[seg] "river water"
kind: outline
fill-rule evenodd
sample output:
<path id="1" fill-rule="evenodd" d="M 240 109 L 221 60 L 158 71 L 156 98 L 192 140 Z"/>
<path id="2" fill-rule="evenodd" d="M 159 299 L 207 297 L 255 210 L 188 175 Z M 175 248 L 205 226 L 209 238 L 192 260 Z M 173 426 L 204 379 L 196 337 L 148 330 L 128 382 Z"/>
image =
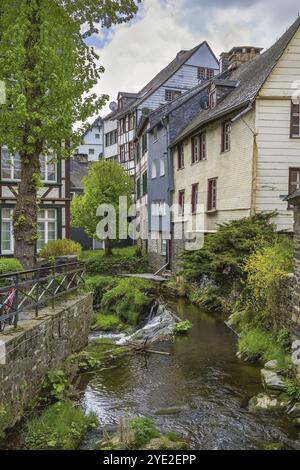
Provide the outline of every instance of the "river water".
<path id="1" fill-rule="evenodd" d="M 184 300 L 171 302 L 172 309 L 182 318 L 190 320 L 194 325 L 188 335 L 176 338 L 173 343 L 167 342 L 156 345 L 157 349 L 170 352 L 171 356 L 155 355 L 130 355 L 116 359 L 106 370 L 82 376 L 81 387 L 83 394 L 82 403 L 86 410 L 96 412 L 102 426 L 90 434 L 84 444 L 84 448 L 92 449 L 104 428 L 111 430 L 118 422 L 120 416 L 152 416 L 158 428 L 163 432 L 174 431 L 190 442 L 191 449 L 261 449 L 270 444 L 280 443 L 285 449 L 300 448 L 299 433 L 287 417 L 270 415 L 259 416 L 248 412 L 247 408 L 248 400 L 254 395 L 262 391 L 259 367 L 245 364 L 236 358 L 236 337 L 226 326 L 220 317 L 209 314 Z M 173 414 L 160 414 L 168 412 Z"/>

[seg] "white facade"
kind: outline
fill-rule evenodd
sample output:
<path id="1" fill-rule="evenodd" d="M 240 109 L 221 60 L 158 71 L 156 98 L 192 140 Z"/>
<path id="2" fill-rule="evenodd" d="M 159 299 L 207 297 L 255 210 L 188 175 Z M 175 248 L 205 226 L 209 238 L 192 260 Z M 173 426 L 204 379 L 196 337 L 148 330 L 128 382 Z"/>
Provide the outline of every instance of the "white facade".
<path id="1" fill-rule="evenodd" d="M 99 117 L 93 124 L 91 128 L 87 131 L 83 138 L 83 144 L 77 148 L 77 154 L 87 155 L 89 161 L 97 161 L 102 154 L 103 156 L 103 125 L 102 121 Z"/>
<path id="2" fill-rule="evenodd" d="M 118 158 L 118 154 L 117 131 L 117 121 L 106 118 L 104 118 L 103 123 L 103 130 L 104 138 L 103 136 L 104 148 L 104 152 L 103 154 L 105 159 L 112 159 L 117 160 Z"/>

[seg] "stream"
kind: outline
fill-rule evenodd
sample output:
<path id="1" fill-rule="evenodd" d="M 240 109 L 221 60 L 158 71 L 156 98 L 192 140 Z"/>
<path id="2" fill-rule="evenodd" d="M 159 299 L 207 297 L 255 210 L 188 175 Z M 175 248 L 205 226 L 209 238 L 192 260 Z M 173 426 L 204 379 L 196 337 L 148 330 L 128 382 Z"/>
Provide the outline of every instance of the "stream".
<path id="1" fill-rule="evenodd" d="M 284 449 L 300 449 L 299 432 L 285 416 L 250 414 L 247 409 L 248 400 L 254 395 L 261 392 L 260 367 L 243 363 L 236 357 L 237 345 L 235 336 L 226 326 L 220 317 L 206 312 L 184 300 L 169 301 L 169 305 L 178 316 L 193 323 L 193 327 L 187 335 L 176 338 L 174 342 L 155 343 L 155 349 L 170 352 L 171 356 L 134 354 L 116 358 L 108 369 L 87 374 L 81 376 L 82 404 L 87 412 L 92 411 L 96 413 L 101 424 L 99 429 L 89 434 L 83 446 L 84 449 L 93 449 L 103 434 L 103 430 L 114 430 L 120 417 L 152 416 L 159 430 L 165 433 L 171 431 L 175 432 L 188 441 L 192 449 L 241 449 L 262 449 L 271 444 L 281 444 Z"/>

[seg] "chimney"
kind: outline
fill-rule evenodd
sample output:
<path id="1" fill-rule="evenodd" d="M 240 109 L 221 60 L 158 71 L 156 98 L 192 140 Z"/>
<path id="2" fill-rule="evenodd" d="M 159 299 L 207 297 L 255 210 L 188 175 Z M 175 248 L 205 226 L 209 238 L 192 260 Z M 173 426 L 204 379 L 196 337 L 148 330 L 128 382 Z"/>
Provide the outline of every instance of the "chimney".
<path id="1" fill-rule="evenodd" d="M 220 73 L 222 73 L 226 71 L 229 67 L 229 53 L 224 52 L 220 54 L 220 62 L 219 60 L 220 68 Z"/>
<path id="2" fill-rule="evenodd" d="M 234 47 L 229 51 L 228 56 L 229 64 L 229 68 L 232 68 L 237 67 L 242 64 L 249 62 L 253 60 L 258 56 L 259 56 L 261 51 L 263 50 L 262 48 L 254 47 L 250 46 L 250 47 L 243 46 L 241 47 Z"/>

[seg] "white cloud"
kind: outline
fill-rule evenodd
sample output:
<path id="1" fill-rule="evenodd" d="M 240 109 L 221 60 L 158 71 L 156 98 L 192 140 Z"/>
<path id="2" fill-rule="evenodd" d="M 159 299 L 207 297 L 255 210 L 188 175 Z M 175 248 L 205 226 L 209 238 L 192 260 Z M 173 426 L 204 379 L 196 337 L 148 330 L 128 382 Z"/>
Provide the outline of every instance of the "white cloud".
<path id="1" fill-rule="evenodd" d="M 96 49 L 100 57 L 100 62 L 106 69 L 96 89 L 98 94 L 109 94 L 111 99 L 115 101 L 118 91 L 137 92 L 157 73 L 173 59 L 178 51 L 182 49 L 188 49 L 206 39 L 217 55 L 235 45 L 251 45 L 267 47 L 280 36 L 296 17 L 298 0 L 286 0 L 284 4 L 278 0 L 274 0 L 271 9 L 269 0 L 258 0 L 254 3 L 235 0 L 224 2 L 224 6 L 218 1 L 200 0 L 144 0 L 143 6 L 138 18 L 130 23 L 116 26 L 108 35 L 108 41 L 103 48 Z M 102 114 L 109 112 L 107 107 Z M 103 32 L 100 39 L 103 39 Z"/>

